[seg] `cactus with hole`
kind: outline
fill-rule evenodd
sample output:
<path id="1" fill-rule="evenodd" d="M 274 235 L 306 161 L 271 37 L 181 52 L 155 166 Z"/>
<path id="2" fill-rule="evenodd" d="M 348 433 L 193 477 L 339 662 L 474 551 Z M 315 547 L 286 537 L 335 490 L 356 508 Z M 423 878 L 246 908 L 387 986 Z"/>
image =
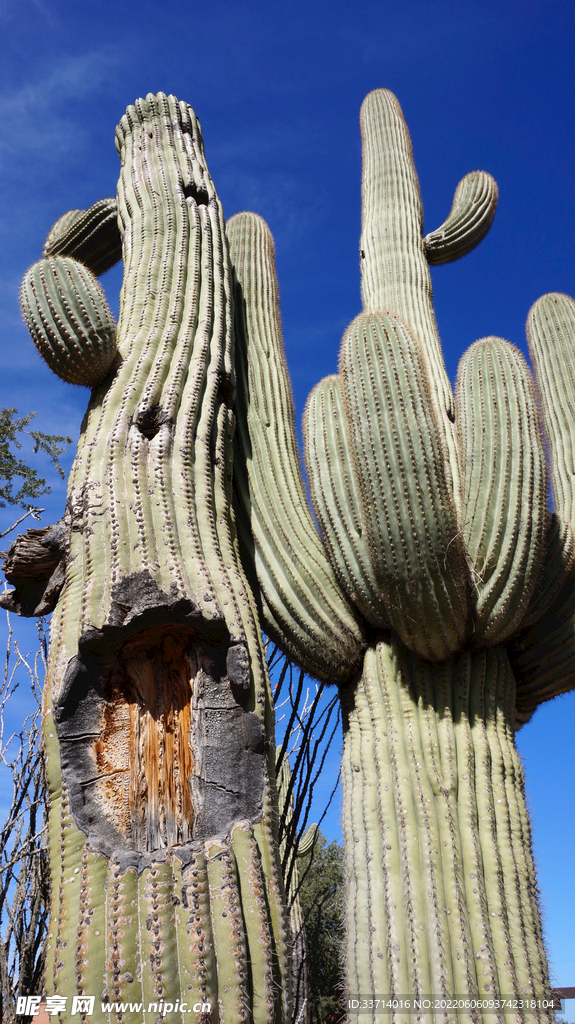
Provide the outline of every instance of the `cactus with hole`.
<path id="1" fill-rule="evenodd" d="M 565 296 L 544 296 L 529 313 L 528 333 L 551 458 L 555 511 L 548 511 L 545 445 L 535 386 L 526 362 L 513 346 L 495 336 L 477 341 L 461 359 L 454 395 L 446 373 L 433 311 L 429 266 L 464 256 L 485 236 L 494 217 L 498 187 L 483 171 L 463 178 L 445 224 L 425 237 L 410 138 L 395 96 L 379 89 L 364 101 L 361 262 L 363 310 L 344 334 L 338 372 L 319 383 L 308 400 L 304 420 L 306 461 L 317 526 L 305 501 L 281 331 L 273 242 L 268 226 L 254 213 L 224 219 L 204 158 L 200 129 L 191 108 L 161 94 L 130 106 L 116 133 L 122 166 L 116 206 L 125 268 L 115 361 L 92 394 L 59 530 L 59 570 L 21 543 L 9 562 L 16 590 L 34 571 L 55 604 L 44 712 L 51 792 L 52 909 L 47 991 L 94 994 L 116 1001 L 210 1000 L 214 1021 L 288 1021 L 291 1011 L 288 923 L 279 870 L 271 706 L 260 630 L 314 677 L 338 684 L 344 713 L 343 808 L 347 886 L 347 991 L 353 998 L 550 999 L 550 992 L 522 771 L 513 736 L 540 703 L 575 686 L 575 551 L 572 477 L 575 304 Z M 46 260 L 72 259 L 75 225 L 84 244 L 85 221 L 74 211 L 55 225 L 46 247 Z M 68 329 L 57 309 L 32 335 L 52 335 L 53 369 Z M 550 1005 L 499 1011 L 498 1020 L 554 1020 Z M 477 1010 L 465 1008 L 426 1018 L 480 1020 Z M 402 1021 L 404 1013 L 371 1011 L 356 1019 Z M 62 307 L 90 311 L 62 289 Z M 80 338 L 69 358 L 82 359 L 88 345 Z"/>
<path id="2" fill-rule="evenodd" d="M 52 895 L 46 992 L 68 995 L 96 996 L 95 1020 L 142 1021 L 138 1006 L 175 1007 L 212 1007 L 206 1019 L 222 1022 L 291 1020 L 289 933 L 277 843 L 272 704 L 256 604 L 238 555 L 232 500 L 235 371 L 231 274 L 223 213 L 206 164 L 200 127 L 190 106 L 160 94 L 136 102 L 121 120 L 115 136 L 121 162 L 115 231 L 123 244 L 124 277 L 117 330 L 101 309 L 101 292 L 89 269 L 69 255 L 48 255 L 30 270 L 24 282 L 22 303 L 33 337 L 52 369 L 65 379 L 94 385 L 69 483 L 66 510 L 58 532 L 60 587 L 56 588 L 39 539 L 14 551 L 12 583 L 36 570 L 39 586 L 50 571 L 53 614 L 44 714 L 51 806 L 50 822 Z M 103 1012 L 101 1002 L 134 1004 L 131 1010 Z M 113 340 L 113 366 L 96 373 Z M 63 235 L 69 239 L 78 223 L 72 218 Z M 55 253 L 56 224 L 46 249 Z"/>

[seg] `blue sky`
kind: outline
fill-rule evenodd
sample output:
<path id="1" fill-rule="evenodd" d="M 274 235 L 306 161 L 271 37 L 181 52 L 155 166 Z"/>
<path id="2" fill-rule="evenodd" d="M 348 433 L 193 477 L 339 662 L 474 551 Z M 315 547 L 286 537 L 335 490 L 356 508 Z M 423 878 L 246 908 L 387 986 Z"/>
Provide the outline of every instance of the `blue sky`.
<path id="1" fill-rule="evenodd" d="M 448 213 L 456 184 L 468 170 L 487 169 L 499 183 L 500 203 L 491 233 L 478 249 L 459 263 L 433 269 L 436 311 L 450 375 L 454 376 L 460 355 L 476 338 L 495 333 L 524 348 L 524 325 L 530 305 L 547 290 L 575 293 L 574 89 L 575 8 L 571 2 L 511 2 L 350 0 L 178 3 L 42 0 L 0 0 L 3 58 L 0 70 L 0 307 L 0 406 L 15 405 L 21 413 L 37 409 L 37 429 L 77 437 L 88 392 L 59 382 L 41 362 L 19 317 L 18 290 L 24 270 L 40 256 L 45 235 L 60 214 L 114 193 L 119 169 L 113 131 L 127 104 L 148 91 L 171 91 L 194 106 L 203 127 L 208 162 L 227 216 L 248 208 L 265 216 L 275 237 L 286 346 L 299 421 L 308 391 L 322 376 L 335 370 L 341 332 L 360 309 L 358 256 L 361 161 L 358 118 L 361 101 L 372 88 L 387 87 L 397 94 L 411 132 L 424 203 L 426 232 L 438 227 Z M 542 708 L 517 739 L 526 767 L 549 949 L 557 983 L 575 986 L 575 835 L 571 753 L 575 728 L 575 694 Z M 43 522 L 53 522 L 63 511 L 64 486 L 56 479 Z M 115 269 L 103 278 L 112 308 L 117 308 L 120 273 Z"/>

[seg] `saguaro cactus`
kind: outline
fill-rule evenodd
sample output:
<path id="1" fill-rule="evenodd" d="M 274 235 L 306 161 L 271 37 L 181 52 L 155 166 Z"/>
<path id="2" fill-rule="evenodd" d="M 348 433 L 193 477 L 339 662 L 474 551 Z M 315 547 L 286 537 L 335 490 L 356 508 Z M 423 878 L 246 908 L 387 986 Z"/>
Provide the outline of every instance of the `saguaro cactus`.
<path id="1" fill-rule="evenodd" d="M 575 686 L 570 471 L 573 356 L 562 351 L 574 336 L 575 308 L 565 297 L 547 297 L 531 312 L 529 326 L 549 440 L 557 449 L 552 484 L 566 498 L 553 514 L 547 512 L 545 451 L 532 376 L 520 352 L 503 340 L 491 337 L 477 342 L 461 360 L 455 399 L 445 371 L 433 310 L 428 263 L 448 262 L 468 252 L 486 234 L 494 214 L 498 191 L 490 176 L 477 171 L 462 180 L 446 224 L 423 239 L 421 202 L 408 132 L 395 96 L 380 89 L 366 97 L 361 116 L 364 156 L 361 261 L 364 308 L 343 337 L 339 373 L 322 381 L 311 394 L 304 418 L 307 469 L 327 565 L 307 539 L 312 527 L 301 498 L 282 345 L 271 235 L 254 214 L 240 214 L 227 224 L 236 279 L 239 408 L 246 407 L 236 454 L 236 495 L 244 559 L 259 584 L 263 627 L 305 668 L 339 684 L 344 713 L 344 833 L 346 842 L 348 993 L 359 999 L 433 997 L 439 1000 L 513 998 L 524 1002 L 496 1010 L 498 1019 L 552 1020 L 548 971 L 542 933 L 522 770 L 513 735 L 540 702 Z M 343 656 L 306 623 L 308 606 L 321 601 L 331 565 L 329 617 L 348 646 Z M 272 481 L 282 512 L 271 526 L 263 497 Z M 405 1012 L 380 1012 L 374 1002 L 357 1020 L 404 1020 Z M 278 611 L 273 581 L 284 578 L 291 600 Z M 446 1016 L 478 1020 L 481 1012 L 467 1003 Z M 345 628 L 352 614 L 356 632 Z"/>
<path id="2" fill-rule="evenodd" d="M 346 840 L 348 992 L 364 999 L 439 999 L 431 1019 L 481 1019 L 470 1003 L 447 1010 L 445 1000 L 515 1000 L 495 1008 L 498 1020 L 553 1020 L 521 764 L 513 735 L 540 702 L 575 686 L 575 549 L 572 482 L 575 303 L 563 296 L 545 296 L 531 311 L 528 328 L 552 461 L 556 511 L 547 512 L 545 449 L 533 380 L 521 353 L 500 338 L 481 339 L 463 356 L 453 396 L 434 319 L 428 263 L 446 263 L 469 252 L 488 232 L 498 192 L 491 176 L 476 171 L 462 179 L 446 223 L 423 239 L 419 189 L 408 132 L 395 96 L 380 89 L 367 97 L 361 112 L 364 158 L 361 260 L 364 310 L 345 331 L 338 373 L 317 384 L 305 412 L 306 459 L 319 534 L 305 501 L 283 348 L 271 233 L 260 217 L 247 213 L 225 222 L 205 164 L 199 127 L 190 108 L 160 94 L 130 107 L 116 134 L 123 167 L 117 196 L 125 272 L 115 363 L 93 393 L 70 483 L 66 516 L 55 532 L 30 539 L 39 564 L 35 586 L 25 541 L 12 551 L 13 608 L 30 613 L 56 600 L 45 711 L 52 803 L 53 902 L 49 985 L 62 992 L 105 992 L 110 999 L 175 1001 L 189 992 L 213 1002 L 216 1020 L 276 1020 L 289 1016 L 288 930 L 274 847 L 274 778 L 269 754 L 272 720 L 259 627 L 313 676 L 339 684 L 344 716 L 344 831 Z M 77 213 L 56 225 L 45 251 L 73 257 L 75 224 L 84 240 L 85 222 Z M 360 1019 L 404 1021 L 405 1012 L 372 1009 Z M 57 343 L 62 317 L 55 315 L 50 331 Z M 100 240 L 100 215 L 86 218 Z"/>
<path id="3" fill-rule="evenodd" d="M 51 805 L 52 900 L 46 992 L 96 995 L 96 1019 L 107 1019 L 99 1001 L 134 1004 L 110 1015 L 123 1021 L 153 1019 L 167 1004 L 185 1004 L 184 1021 L 193 1004 L 211 1004 L 210 1021 L 290 1020 L 288 932 L 274 832 L 273 713 L 255 605 L 239 559 L 231 503 L 234 373 L 230 267 L 222 211 L 206 165 L 200 127 L 190 107 L 159 93 L 129 107 L 115 134 L 122 167 L 118 190 L 118 220 L 123 242 L 124 276 L 117 336 L 118 362 L 92 395 L 70 480 L 60 553 L 63 570 L 51 630 L 50 659 L 45 696 L 45 726 Z M 76 284 L 90 274 L 83 268 L 58 280 L 60 309 L 79 309 L 85 321 L 95 317 Z M 81 342 L 67 358 L 80 364 L 92 355 Z M 54 337 L 64 320 L 50 291 Z M 39 266 L 67 266 L 73 260 L 52 257 Z M 28 278 L 43 283 L 42 269 Z"/>

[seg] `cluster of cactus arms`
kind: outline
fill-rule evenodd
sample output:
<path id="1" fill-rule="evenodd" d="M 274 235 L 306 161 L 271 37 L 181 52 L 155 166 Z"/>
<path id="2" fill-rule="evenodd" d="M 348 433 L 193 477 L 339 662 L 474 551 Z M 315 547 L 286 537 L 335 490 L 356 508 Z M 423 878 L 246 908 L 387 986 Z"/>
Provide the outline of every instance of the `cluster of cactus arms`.
<path id="1" fill-rule="evenodd" d="M 117 198 L 60 218 L 22 288 L 23 313 L 44 359 L 63 379 L 93 385 L 61 524 L 20 538 L 9 552 L 7 575 L 16 588 L 2 602 L 26 615 L 54 609 L 44 715 L 51 798 L 52 904 L 46 993 L 96 995 L 96 1021 L 100 1002 L 211 1004 L 211 1021 L 287 1022 L 293 1014 L 290 927 L 280 867 L 272 710 L 261 632 L 311 675 L 339 686 L 344 717 L 343 806 L 347 887 L 347 992 L 353 998 L 549 999 L 550 992 L 522 771 L 513 736 L 541 702 L 575 687 L 575 417 L 575 302 L 562 295 L 544 295 L 529 314 L 528 335 L 537 384 L 519 350 L 496 336 L 480 340 L 462 357 L 453 395 L 435 323 L 428 264 L 446 263 L 468 253 L 487 233 L 494 215 L 498 191 L 490 175 L 475 171 L 460 182 L 448 220 L 426 237 L 409 135 L 395 96 L 381 89 L 367 96 L 361 114 L 364 159 L 361 252 L 363 311 L 344 333 L 338 373 L 319 382 L 305 410 L 305 456 L 317 526 L 305 499 L 282 339 L 273 240 L 263 219 L 246 212 L 225 220 L 205 162 L 199 125 L 190 107 L 160 93 L 130 106 L 115 135 L 122 165 Z M 118 260 L 121 240 L 124 275 L 117 329 L 94 276 Z M 550 1006 L 498 1009 L 497 1020 L 554 1020 Z M 425 1015 L 427 1020 L 480 1020 L 480 1011 L 464 1007 Z M 406 1014 L 372 1009 L 357 1020 L 402 1022 Z M 546 442 L 550 448 L 554 511 L 547 511 Z M 142 1021 L 142 1012 L 125 1010 L 121 1022 Z"/>

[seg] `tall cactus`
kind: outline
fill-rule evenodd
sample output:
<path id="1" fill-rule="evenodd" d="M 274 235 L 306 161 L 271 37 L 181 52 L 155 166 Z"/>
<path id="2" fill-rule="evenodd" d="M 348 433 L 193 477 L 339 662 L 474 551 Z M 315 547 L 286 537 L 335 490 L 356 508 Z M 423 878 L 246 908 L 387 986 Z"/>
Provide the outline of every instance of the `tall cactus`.
<path id="1" fill-rule="evenodd" d="M 433 311 L 428 263 L 446 263 L 467 253 L 486 235 L 495 211 L 497 188 L 490 176 L 476 171 L 462 179 L 446 224 L 423 239 L 421 203 L 408 132 L 395 96 L 382 89 L 367 96 L 361 114 L 364 160 L 361 259 L 364 310 L 343 336 L 339 372 L 316 385 L 304 415 L 305 451 L 311 493 L 328 561 L 340 591 L 340 607 L 330 618 L 342 628 L 351 608 L 363 645 L 361 669 L 350 646 L 347 669 L 312 628 L 300 639 L 296 625 L 304 620 L 306 594 L 318 599 L 322 589 L 305 536 L 293 440 L 281 404 L 289 388 L 283 359 L 271 235 L 253 213 L 234 216 L 227 227 L 236 279 L 239 408 L 245 406 L 249 445 L 236 452 L 236 501 L 245 563 L 259 580 L 262 623 L 300 664 L 339 684 L 344 715 L 343 806 L 347 883 L 347 982 L 349 995 L 369 1000 L 419 996 L 536 999 L 548 1002 L 499 1009 L 498 1020 L 553 1020 L 522 770 L 513 735 L 540 702 L 575 686 L 573 541 L 569 496 L 557 513 L 547 513 L 545 448 L 532 376 L 520 352 L 503 340 L 491 337 L 477 342 L 461 360 L 455 397 L 447 378 Z M 534 356 L 549 438 L 565 464 L 554 470 L 554 488 L 569 480 L 572 420 L 573 357 L 563 350 L 575 334 L 575 306 L 563 297 L 546 297 L 530 316 L 531 343 L 550 355 Z M 291 594 L 301 593 L 280 625 L 267 597 L 267 579 L 284 572 Z M 259 512 L 261 497 L 272 478 L 282 510 L 274 534 Z M 402 1011 L 381 1013 L 373 1007 L 357 1020 L 404 1020 Z M 479 1021 L 478 1010 L 461 1008 L 448 1016 Z M 278 553 L 286 535 L 291 538 L 289 559 Z"/>
<path id="2" fill-rule="evenodd" d="M 256 608 L 239 559 L 231 500 L 235 382 L 230 267 L 222 210 L 205 162 L 200 127 L 190 107 L 161 93 L 136 102 L 122 119 L 115 135 L 122 166 L 118 190 L 118 220 L 123 243 L 124 272 L 115 368 L 93 392 L 69 483 L 61 558 L 64 568 L 53 618 L 44 711 L 51 805 L 52 901 L 46 991 L 70 997 L 76 993 L 96 996 L 95 1019 L 142 1022 L 137 1004 L 188 1003 L 180 1018 L 187 1021 L 193 1004 L 212 1004 L 210 1021 L 290 1021 L 289 933 L 277 852 L 272 705 Z M 75 282 L 87 282 L 91 273 L 80 265 L 77 274 L 61 275 L 50 291 L 53 317 L 41 320 L 58 356 L 53 367 L 57 372 L 67 353 L 57 340 L 69 331 L 68 307 L 94 319 Z M 93 356 L 79 329 L 70 362 L 86 364 Z M 100 1000 L 134 1005 L 131 1011 L 101 1012 Z M 42 266 L 75 264 L 67 257 L 50 257 Z M 28 276 L 40 287 L 45 277 L 41 270 Z"/>
<path id="3" fill-rule="evenodd" d="M 339 686 L 344 716 L 343 805 L 347 882 L 347 987 L 352 997 L 549 1000 L 549 985 L 523 780 L 513 734 L 540 702 L 575 686 L 575 546 L 572 486 L 575 303 L 563 296 L 546 296 L 533 307 L 528 324 L 539 397 L 524 359 L 514 347 L 494 336 L 475 343 L 461 360 L 455 396 L 448 379 L 434 316 L 428 263 L 446 263 L 468 253 L 486 234 L 494 217 L 498 189 L 489 175 L 476 171 L 462 179 L 445 225 L 422 238 L 422 208 L 408 131 L 395 96 L 382 89 L 368 95 L 361 116 L 364 157 L 361 255 L 363 310 L 344 335 L 338 373 L 317 384 L 307 404 L 304 426 L 310 489 L 321 536 L 305 501 L 282 341 L 272 235 L 259 216 L 239 213 L 226 225 L 204 159 L 199 127 L 190 107 L 159 94 L 129 108 L 116 133 L 122 165 L 117 204 L 125 270 L 115 362 L 93 393 L 69 487 L 66 515 L 56 531 L 34 541 L 39 581 L 30 591 L 25 541 L 11 553 L 12 607 L 33 611 L 55 601 L 45 715 L 52 797 L 53 902 L 49 985 L 60 992 L 104 990 L 111 1000 L 175 1000 L 187 990 L 213 1002 L 215 1020 L 287 1020 L 291 1009 L 287 927 L 275 846 L 272 719 L 260 627 L 302 668 Z M 49 261 L 74 255 L 74 231 L 101 221 L 90 212 L 59 221 L 46 244 Z M 501 1006 L 497 1020 L 554 1020 L 549 1004 Z M 547 512 L 545 443 L 538 408 L 544 413 L 557 511 Z M 426 1018 L 480 1020 L 479 1011 L 466 1006 Z M 374 1008 L 357 1019 L 403 1021 L 405 1013 Z M 60 352 L 62 316 L 53 316 L 51 351 Z"/>

